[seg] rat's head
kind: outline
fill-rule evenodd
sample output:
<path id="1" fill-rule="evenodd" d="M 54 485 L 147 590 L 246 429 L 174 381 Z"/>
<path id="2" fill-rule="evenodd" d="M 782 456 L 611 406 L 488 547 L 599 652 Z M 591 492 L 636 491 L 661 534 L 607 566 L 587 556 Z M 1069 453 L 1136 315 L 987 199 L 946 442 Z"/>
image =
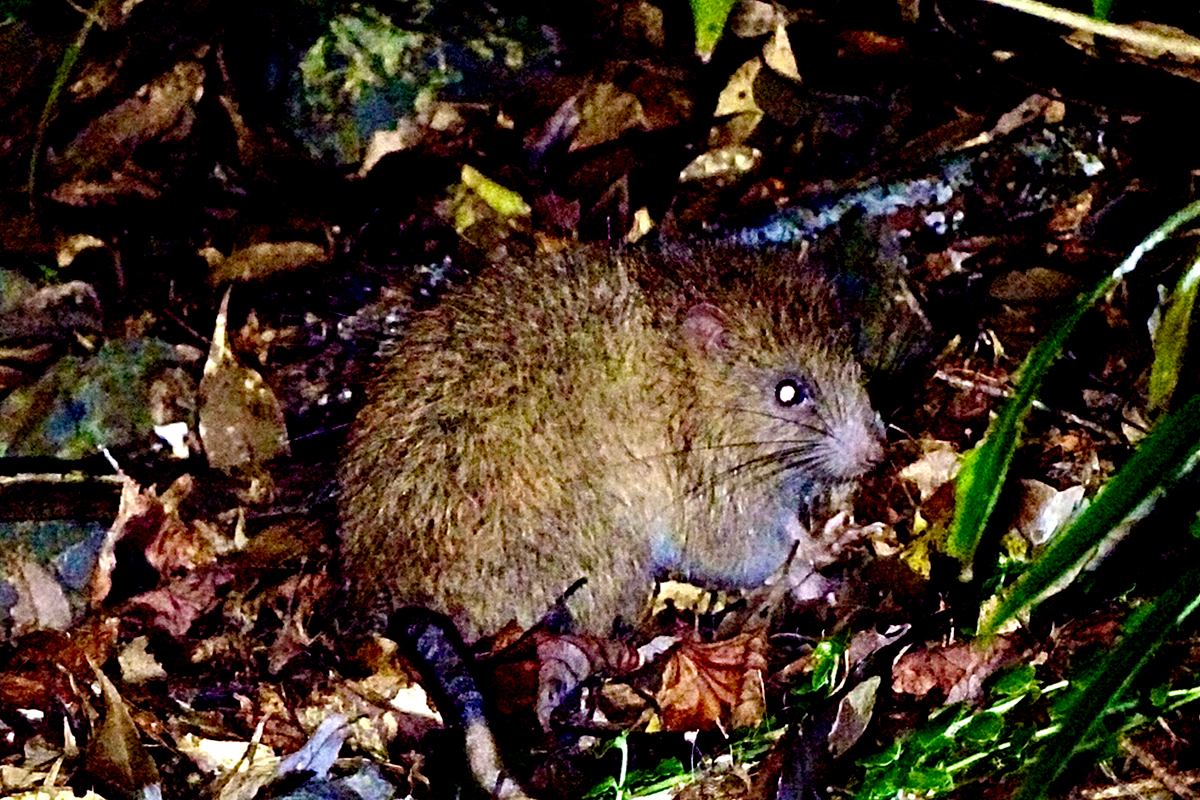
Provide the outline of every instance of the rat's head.
<path id="1" fill-rule="evenodd" d="M 717 413 L 713 446 L 725 451 L 717 455 L 728 477 L 773 483 L 804 493 L 859 478 L 882 458 L 882 426 L 863 385 L 860 369 L 841 340 L 840 325 L 822 285 L 797 275 L 754 281 L 752 286 L 728 288 L 716 300 L 693 303 L 683 316 L 682 333 L 697 380 L 696 413 Z"/>

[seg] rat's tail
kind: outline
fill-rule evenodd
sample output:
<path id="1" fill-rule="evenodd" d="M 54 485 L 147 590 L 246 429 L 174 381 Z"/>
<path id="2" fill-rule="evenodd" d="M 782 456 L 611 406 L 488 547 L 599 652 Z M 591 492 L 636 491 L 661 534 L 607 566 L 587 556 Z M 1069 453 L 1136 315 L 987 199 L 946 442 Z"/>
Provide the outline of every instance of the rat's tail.
<path id="1" fill-rule="evenodd" d="M 470 669 L 470 656 L 455 626 L 445 616 L 420 607 L 407 607 L 395 612 L 388 622 L 388 636 L 400 646 L 422 673 L 426 691 L 432 694 L 447 724 L 463 731 L 467 761 L 476 783 L 494 798 L 509 800 L 523 800 L 528 797 L 520 786 L 504 771 L 495 740 L 486 718 L 484 700 Z"/>

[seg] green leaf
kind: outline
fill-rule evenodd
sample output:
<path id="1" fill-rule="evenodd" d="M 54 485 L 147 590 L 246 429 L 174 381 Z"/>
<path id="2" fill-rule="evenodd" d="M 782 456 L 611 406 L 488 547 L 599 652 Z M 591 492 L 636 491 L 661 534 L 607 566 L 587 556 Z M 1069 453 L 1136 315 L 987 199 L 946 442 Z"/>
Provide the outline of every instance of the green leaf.
<path id="1" fill-rule="evenodd" d="M 862 758 L 859 761 L 860 765 L 867 767 L 883 767 L 894 763 L 899 759 L 902 747 L 900 742 L 894 740 L 888 747 L 881 751 Z"/>
<path id="2" fill-rule="evenodd" d="M 929 769 L 915 770 L 909 774 L 906 787 L 909 791 L 918 796 L 934 796 L 948 792 L 954 789 L 954 780 L 945 769 L 934 767 Z"/>
<path id="3" fill-rule="evenodd" d="M 960 735 L 964 741 L 974 744 L 983 744 L 997 739 L 1004 728 L 1003 718 L 998 714 L 987 712 L 982 712 L 973 716 L 969 722 L 962 730 Z"/>
<path id="4" fill-rule="evenodd" d="M 723 32 L 729 14 L 736 0 L 690 0 L 694 24 L 696 53 L 705 63 L 709 60 Z"/>
<path id="5" fill-rule="evenodd" d="M 1200 257 L 1196 257 L 1175 288 L 1157 331 L 1154 344 L 1155 354 L 1149 385 L 1149 406 L 1152 411 L 1164 410 L 1169 406 L 1178 381 L 1187 347 L 1188 337 L 1197 291 L 1200 286 Z"/>
<path id="6" fill-rule="evenodd" d="M 966 716 L 966 711 L 962 704 L 956 704 L 942 709 L 935 713 L 928 724 L 915 732 L 911 738 L 911 742 L 916 746 L 923 756 L 950 746 L 953 742 L 949 735 L 950 729 Z"/>
<path id="7" fill-rule="evenodd" d="M 461 172 L 461 178 L 464 185 L 473 190 L 494 211 L 501 216 L 508 217 L 528 216 L 531 212 L 531 208 L 518 193 L 501 185 L 490 179 L 469 165 L 463 165 Z"/>
<path id="8" fill-rule="evenodd" d="M 1134 269 L 1144 254 L 1155 247 L 1182 226 L 1200 215 L 1200 201 L 1195 201 L 1174 214 L 1141 242 L 1119 266 L 1079 299 L 1066 316 L 1062 318 L 1049 335 L 1033 349 L 1020 369 L 1014 396 L 1007 402 L 982 443 L 968 454 L 967 465 L 960 472 L 956 489 L 956 510 L 947 543 L 947 552 L 965 564 L 972 561 L 999 496 L 1029 409 L 1050 367 L 1061 352 L 1067 338 L 1088 309 L 1113 288 L 1123 277 Z"/>
<path id="9" fill-rule="evenodd" d="M 1097 665 L 1088 678 L 1078 684 L 1063 706 L 1063 724 L 1060 730 L 1048 740 L 1028 773 L 1017 800 L 1040 800 L 1068 764 L 1070 757 L 1095 728 L 1106 708 L 1129 686 L 1140 670 L 1153 656 L 1166 637 L 1200 606 L 1200 564 L 1187 571 L 1157 600 L 1135 613 L 1126 623 L 1121 644 Z"/>
<path id="10" fill-rule="evenodd" d="M 992 687 L 994 693 L 1007 696 L 1022 695 L 1036 688 L 1036 667 L 1032 664 L 1022 664 L 1017 667 L 1006 672 L 998 678 Z"/>
<path id="11" fill-rule="evenodd" d="M 985 635 L 994 633 L 1000 625 L 1034 602 L 1049 587 L 1074 568 L 1083 557 L 1144 501 L 1148 500 L 1160 485 L 1171 480 L 1187 463 L 1200 447 L 1200 393 L 1159 423 L 1086 511 L 1065 531 L 1056 536 L 1047 550 L 1018 581 L 980 628 Z"/>
<path id="12" fill-rule="evenodd" d="M 2 0 L 0 3 L 0 21 L 7 21 L 24 17 L 29 9 L 34 6 L 34 0 Z"/>

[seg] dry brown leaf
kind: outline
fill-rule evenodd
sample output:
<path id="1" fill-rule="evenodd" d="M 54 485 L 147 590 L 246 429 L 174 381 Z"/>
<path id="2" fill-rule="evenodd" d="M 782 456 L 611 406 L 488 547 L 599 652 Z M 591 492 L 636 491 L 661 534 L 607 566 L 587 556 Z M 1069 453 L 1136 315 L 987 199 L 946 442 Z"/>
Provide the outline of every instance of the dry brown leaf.
<path id="1" fill-rule="evenodd" d="M 149 613 L 150 623 L 177 638 L 185 635 L 197 619 L 216 606 L 220 599 L 218 590 L 233 580 L 233 573 L 227 569 L 214 567 L 190 574 L 158 589 L 138 595 L 130 601 L 132 607 Z"/>
<path id="2" fill-rule="evenodd" d="M 65 630 L 70 626 L 73 616 L 62 586 L 47 569 L 31 559 L 16 556 L 9 558 L 4 570 L 7 583 L 15 589 L 17 600 L 10 612 L 14 631 L 16 635 L 40 629 Z"/>
<path id="3" fill-rule="evenodd" d="M 872 676 L 856 686 L 842 698 L 838 705 L 835 719 L 828 738 L 829 749 L 835 758 L 844 754 L 859 740 L 871 721 L 878 690 L 882 679 L 878 676 Z"/>
<path id="4" fill-rule="evenodd" d="M 324 248 L 308 241 L 257 243 L 232 252 L 229 257 L 219 261 L 210 274 L 210 283 L 222 286 L 225 282 L 259 280 L 327 261 Z"/>
<path id="5" fill-rule="evenodd" d="M 123 475 L 122 493 L 117 515 L 109 531 L 92 576 L 90 598 L 93 608 L 103 602 L 111 590 L 111 574 L 115 564 L 115 546 L 118 541 L 144 555 L 148 563 L 165 577 L 186 573 L 214 561 L 216 554 L 208 535 L 179 516 L 179 504 L 193 489 L 193 480 L 187 474 L 176 480 L 161 496 L 152 489 L 144 489 Z"/>
<path id="6" fill-rule="evenodd" d="M 922 697 L 936 689 L 945 693 L 947 704 L 981 697 L 983 681 L 998 669 L 1024 655 L 1024 650 L 1008 638 L 999 637 L 986 647 L 976 642 L 966 642 L 904 654 L 894 667 L 892 688 L 897 693 Z"/>
<path id="7" fill-rule="evenodd" d="M 167 137 L 179 138 L 189 130 L 194 118 L 194 106 L 202 95 L 206 71 L 198 61 L 183 61 L 138 90 L 135 95 L 98 118 L 85 128 L 66 149 L 56 162 L 73 164 L 77 173 L 87 174 L 100 167 L 117 168 L 142 144 Z"/>
<path id="8" fill-rule="evenodd" d="M 104 722 L 91 734 L 85 755 L 85 762 L 88 773 L 106 789 L 106 794 L 118 798 L 143 798 L 147 788 L 157 786 L 161 780 L 156 766 L 141 743 L 137 728 L 120 693 L 102 671 L 93 667 L 96 679 L 100 684 L 105 707 Z"/>
<path id="9" fill-rule="evenodd" d="M 569 149 L 575 151 L 586 149 L 616 139 L 627 130 L 649 130 L 650 126 L 639 98 L 634 94 L 617 89 L 613 84 L 605 82 L 595 86 L 583 100 L 579 126 L 576 130 Z"/>
<path id="10" fill-rule="evenodd" d="M 269 460 L 291 452 L 282 409 L 274 394 L 259 373 L 240 364 L 231 350 L 227 331 L 229 290 L 222 301 L 214 331 L 213 340 L 200 385 L 199 429 L 210 465 L 228 471 L 238 469 L 253 471 Z"/>
<path id="11" fill-rule="evenodd" d="M 719 727 L 737 728 L 755 724 L 761 717 L 764 709 L 763 678 L 766 669 L 765 650 L 765 631 L 739 634 L 721 642 L 707 643 L 684 640 L 668 661 L 663 677 L 663 685 L 655 697 L 663 713 L 663 726 L 669 730 L 692 730 Z"/>
<path id="12" fill-rule="evenodd" d="M 333 582 L 325 575 L 296 575 L 289 578 L 272 593 L 273 597 L 286 601 L 287 612 L 281 621 L 282 625 L 268 649 L 268 668 L 272 675 L 279 673 L 292 658 L 306 651 L 314 642 L 308 631 L 316 603 L 334 592 Z"/>

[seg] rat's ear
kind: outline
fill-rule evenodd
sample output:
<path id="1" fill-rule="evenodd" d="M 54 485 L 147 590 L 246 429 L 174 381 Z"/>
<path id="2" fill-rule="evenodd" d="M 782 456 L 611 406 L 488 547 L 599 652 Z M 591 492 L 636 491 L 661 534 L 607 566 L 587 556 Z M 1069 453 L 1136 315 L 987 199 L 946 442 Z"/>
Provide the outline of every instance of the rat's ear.
<path id="1" fill-rule="evenodd" d="M 716 306 L 710 303 L 698 303 L 690 308 L 686 314 L 682 324 L 684 338 L 688 345 L 701 353 L 709 355 L 725 351 L 729 346 L 728 333 L 728 320 L 725 314 Z"/>

